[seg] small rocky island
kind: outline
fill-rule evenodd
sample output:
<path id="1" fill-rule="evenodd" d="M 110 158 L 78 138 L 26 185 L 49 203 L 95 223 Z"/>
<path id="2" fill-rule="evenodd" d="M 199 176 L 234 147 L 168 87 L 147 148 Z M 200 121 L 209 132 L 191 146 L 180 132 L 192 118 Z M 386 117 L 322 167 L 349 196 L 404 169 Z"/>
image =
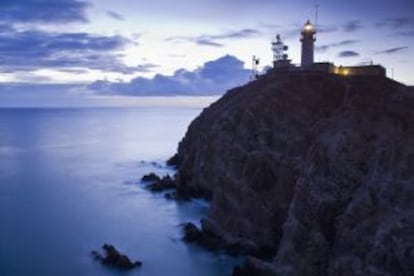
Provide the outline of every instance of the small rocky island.
<path id="1" fill-rule="evenodd" d="M 305 71 L 299 72 L 270 73 L 247 85 L 231 90 L 218 101 L 206 109 L 193 121 L 178 148 L 178 153 L 169 161 L 179 169 L 175 178 L 176 194 L 179 198 L 201 197 L 211 200 L 211 206 L 207 216 L 202 221 L 202 230 L 192 225 L 186 224 L 187 240 L 199 240 L 210 247 L 212 238 L 220 240 L 221 248 L 239 251 L 249 256 L 243 266 L 235 268 L 233 275 L 413 275 L 414 269 L 414 95 L 406 86 L 381 76 L 344 76 Z"/>
<path id="2" fill-rule="evenodd" d="M 94 259 L 101 262 L 104 265 L 109 266 L 120 269 L 127 270 L 128 270 L 143 266 L 141 261 L 134 261 L 136 262 L 131 261 L 129 257 L 125 255 L 120 253 L 113 245 L 108 244 L 104 244 L 102 247 L 103 251 L 104 249 L 105 254 L 103 255 L 97 251 L 92 251 L 91 254 Z"/>

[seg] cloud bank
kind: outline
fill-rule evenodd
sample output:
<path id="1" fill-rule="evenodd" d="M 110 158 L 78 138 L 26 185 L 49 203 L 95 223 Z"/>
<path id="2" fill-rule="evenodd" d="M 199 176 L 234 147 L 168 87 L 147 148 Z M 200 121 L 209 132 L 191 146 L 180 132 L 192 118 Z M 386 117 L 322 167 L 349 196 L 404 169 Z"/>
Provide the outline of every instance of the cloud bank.
<path id="1" fill-rule="evenodd" d="M 0 22 L 17 23 L 32 23 L 36 22 L 41 23 L 58 23 L 81 22 L 88 22 L 86 15 L 86 9 L 89 5 L 87 2 L 78 0 L 61 0 L 57 1 L 43 0 L 0 0 L 0 15 L 1 13 Z"/>
<path id="2" fill-rule="evenodd" d="M 0 28 L 0 72 L 31 71 L 44 68 L 49 69 L 63 70 L 74 69 L 91 69 L 128 74 L 151 70 L 156 65 L 150 64 L 145 64 L 137 66 L 126 66 L 121 60 L 122 56 L 118 52 L 134 42 L 131 40 L 119 35 L 109 36 L 85 33 L 81 32 L 77 33 L 62 33 L 48 32 L 36 30 L 26 30 L 20 31 L 11 25 L 3 24 Z"/>
<path id="3" fill-rule="evenodd" d="M 189 71 L 185 69 L 179 69 L 171 76 L 167 76 L 159 74 L 150 79 L 141 77 L 137 77 L 129 82 L 111 82 L 103 80 L 96 81 L 88 86 L 88 89 L 98 94 L 111 95 L 146 96 L 163 95 L 218 95 L 223 93 L 229 89 L 244 84 L 249 80 L 250 70 L 244 68 L 244 63 L 235 57 L 230 55 L 226 55 L 215 60 L 207 62 L 202 66 L 193 71 Z"/>

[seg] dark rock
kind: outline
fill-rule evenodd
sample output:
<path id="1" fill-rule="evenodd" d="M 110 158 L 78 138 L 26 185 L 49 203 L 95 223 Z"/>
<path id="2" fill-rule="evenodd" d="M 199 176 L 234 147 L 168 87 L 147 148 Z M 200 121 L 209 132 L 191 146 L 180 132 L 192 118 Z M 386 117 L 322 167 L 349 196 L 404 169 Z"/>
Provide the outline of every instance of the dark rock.
<path id="1" fill-rule="evenodd" d="M 232 276 L 248 276 L 244 271 L 242 267 L 238 265 L 233 268 Z"/>
<path id="2" fill-rule="evenodd" d="M 91 255 L 92 255 L 95 260 L 99 260 L 102 264 L 115 267 L 122 269 L 131 269 L 142 266 L 142 262 L 139 261 L 133 262 L 125 255 L 121 254 L 113 245 L 104 244 L 102 248 L 105 252 L 105 256 L 101 255 L 98 251 L 92 251 Z"/>
<path id="3" fill-rule="evenodd" d="M 199 228 L 192 223 L 186 223 L 183 228 L 184 234 L 184 240 L 191 242 L 200 241 L 198 240 L 202 239 L 203 234 Z"/>
<path id="4" fill-rule="evenodd" d="M 174 179 L 173 179 L 168 175 L 160 179 L 154 181 L 150 184 L 147 185 L 146 188 L 153 192 L 161 192 L 166 190 L 173 189 L 176 187 Z"/>
<path id="5" fill-rule="evenodd" d="M 142 183 L 143 182 L 152 182 L 159 181 L 162 179 L 159 176 L 154 173 L 150 173 L 145 175 L 141 178 Z"/>
<path id="6" fill-rule="evenodd" d="M 241 240 L 235 240 L 229 241 L 222 237 L 218 235 L 214 232 L 204 228 L 200 229 L 192 223 L 186 223 L 183 227 L 184 236 L 183 239 L 188 242 L 196 244 L 199 246 L 211 251 L 223 251 L 230 255 L 235 256 L 245 255 L 250 254 L 257 254 L 257 248 L 253 246 L 248 242 Z"/>
<path id="7" fill-rule="evenodd" d="M 179 158 L 178 154 L 173 155 L 168 161 L 167 159 L 167 165 L 170 166 L 177 168 L 179 167 L 180 161 L 179 163 Z"/>
<path id="8" fill-rule="evenodd" d="M 102 260 L 102 256 L 101 255 L 98 251 L 94 250 L 91 252 L 92 257 L 96 260 Z"/>
<path id="9" fill-rule="evenodd" d="M 265 276 L 286 275 L 291 275 L 287 273 L 283 274 L 284 273 L 277 274 L 276 267 L 273 265 L 267 262 L 262 261 L 253 257 L 248 257 L 243 265 L 241 266 L 238 265 L 234 267 L 233 271 L 232 276 Z"/>
<path id="10" fill-rule="evenodd" d="M 164 195 L 166 199 L 171 200 L 177 200 L 176 192 L 169 192 Z"/>
<path id="11" fill-rule="evenodd" d="M 178 202 L 191 201 L 191 199 L 190 197 L 186 197 L 184 198 L 177 193 L 177 191 L 171 191 L 173 192 L 169 192 L 165 193 L 164 197 L 168 200 L 173 200 Z"/>
<path id="12" fill-rule="evenodd" d="M 314 72 L 293 72 L 284 74 L 269 74 L 247 85 L 231 90 L 218 101 L 206 109 L 192 122 L 178 148 L 177 194 L 187 197 L 199 196 L 212 199 L 211 206 L 206 218 L 210 225 L 202 230 L 236 248 L 241 244 L 251 244 L 258 254 L 271 255 L 278 251 L 273 262 L 281 265 L 274 268 L 284 276 L 284 269 L 291 275 L 412 275 L 414 260 L 412 245 L 414 221 L 414 105 L 414 98 L 405 86 L 387 78 L 367 76 L 344 77 Z"/>
<path id="13" fill-rule="evenodd" d="M 193 243 L 198 245 L 208 250 L 215 251 L 220 250 L 225 248 L 225 246 L 223 242 L 220 238 L 208 233 L 206 233 L 200 229 L 192 223 L 185 223 L 183 229 L 184 233 L 184 237 L 183 238 L 185 241 Z"/>

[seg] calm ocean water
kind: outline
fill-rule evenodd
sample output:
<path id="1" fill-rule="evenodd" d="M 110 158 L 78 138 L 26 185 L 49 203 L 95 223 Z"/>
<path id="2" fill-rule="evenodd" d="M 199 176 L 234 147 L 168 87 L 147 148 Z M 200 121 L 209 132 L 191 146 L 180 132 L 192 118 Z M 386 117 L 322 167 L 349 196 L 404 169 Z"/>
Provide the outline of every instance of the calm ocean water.
<path id="1" fill-rule="evenodd" d="M 187 221 L 198 221 L 207 209 L 206 203 L 198 202 L 179 204 L 164 199 L 162 195 L 154 195 L 145 190 L 139 182 L 140 176 L 153 170 L 161 174 L 173 173 L 161 164 L 175 152 L 178 143 L 192 119 L 200 113 L 201 109 L 184 107 L 80 109 L 0 109 L 0 275 L 207 275 L 230 275 L 234 260 L 227 256 L 210 253 L 182 242 L 180 224 Z M 131 258 L 143 261 L 143 268 L 128 272 L 121 272 L 104 267 L 90 258 L 90 250 L 100 249 L 103 243 L 112 243 L 122 252 L 128 254 Z"/>

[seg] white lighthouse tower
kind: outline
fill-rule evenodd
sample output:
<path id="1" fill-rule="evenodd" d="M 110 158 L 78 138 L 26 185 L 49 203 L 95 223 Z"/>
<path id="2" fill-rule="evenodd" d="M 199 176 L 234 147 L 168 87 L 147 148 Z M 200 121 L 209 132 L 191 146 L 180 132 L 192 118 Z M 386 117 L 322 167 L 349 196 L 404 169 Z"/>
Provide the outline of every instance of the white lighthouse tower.
<path id="1" fill-rule="evenodd" d="M 303 29 L 301 33 L 302 35 L 301 40 L 302 44 L 301 63 L 301 67 L 304 68 L 308 68 L 312 66 L 314 62 L 314 43 L 316 40 L 315 36 L 316 32 L 314 26 L 310 23 L 309 19 L 305 24 Z"/>

